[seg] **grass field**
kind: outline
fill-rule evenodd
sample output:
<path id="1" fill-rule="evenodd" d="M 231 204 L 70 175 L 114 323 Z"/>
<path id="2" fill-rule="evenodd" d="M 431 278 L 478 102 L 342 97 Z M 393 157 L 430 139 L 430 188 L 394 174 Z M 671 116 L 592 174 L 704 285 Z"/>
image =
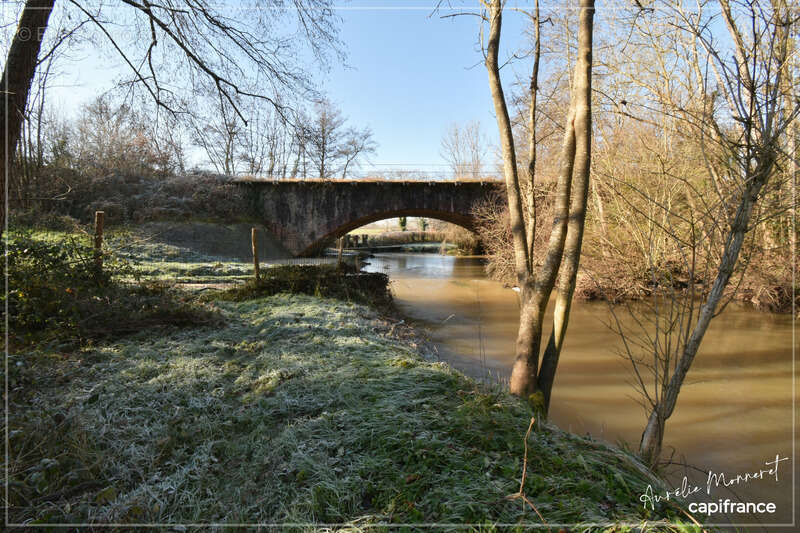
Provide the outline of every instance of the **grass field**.
<path id="1" fill-rule="evenodd" d="M 43 337 L 48 342 L 23 346 L 8 354 L 9 521 L 22 524 L 88 523 L 117 525 L 111 531 L 129 530 L 132 524 L 281 524 L 297 524 L 300 531 L 374 531 L 417 530 L 430 523 L 466 524 L 455 530 L 492 531 L 510 523 L 515 531 L 546 523 L 555 530 L 568 523 L 570 530 L 692 530 L 679 524 L 683 512 L 664 503 L 651 512 L 638 500 L 649 484 L 663 490 L 663 484 L 627 452 L 538 423 L 526 441 L 526 430 L 533 414 L 527 403 L 501 390 L 475 382 L 433 358 L 413 330 L 371 308 L 346 301 L 287 293 L 236 302 L 205 295 L 202 309 L 214 318 L 201 323 L 157 321 L 123 337 L 59 344 L 59 331 Z M 531 505 L 515 497 L 525 464 L 524 492 Z M 184 528 L 205 532 L 207 525 Z"/>
<path id="2" fill-rule="evenodd" d="M 392 325 L 367 308 L 335 300 L 296 295 L 282 295 L 248 302 L 218 304 L 226 322 L 225 327 L 169 331 L 145 331 L 124 340 L 70 354 L 39 352 L 11 355 L 11 518 L 12 522 L 305 523 L 348 523 L 356 530 L 381 523 L 458 522 L 489 530 L 492 523 L 542 523 L 535 513 L 520 501 L 505 498 L 518 490 L 524 454 L 523 438 L 531 413 L 523 403 L 499 391 L 485 389 L 441 363 L 427 362 L 412 344 L 391 337 Z M 648 483 L 659 484 L 624 452 L 541 425 L 530 437 L 526 492 L 548 523 L 627 521 L 642 522 L 651 517 L 637 499 Z"/>

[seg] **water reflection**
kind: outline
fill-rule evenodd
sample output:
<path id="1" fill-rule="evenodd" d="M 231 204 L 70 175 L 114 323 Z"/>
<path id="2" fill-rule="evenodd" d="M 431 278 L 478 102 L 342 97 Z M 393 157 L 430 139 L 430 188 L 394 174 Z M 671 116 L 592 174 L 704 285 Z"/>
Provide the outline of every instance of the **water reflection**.
<path id="1" fill-rule="evenodd" d="M 777 455 L 792 457 L 792 317 L 762 313 L 731 304 L 712 324 L 682 390 L 675 412 L 667 423 L 666 451 L 704 471 L 737 473 L 756 470 Z M 371 259 L 367 270 L 388 272 L 396 300 L 403 313 L 426 325 L 444 360 L 475 376 L 508 376 L 513 363 L 518 314 L 517 294 L 485 278 L 481 259 L 421 254 L 383 254 Z M 590 433 L 611 442 L 625 441 L 635 448 L 645 421 L 645 411 L 637 402 L 629 365 L 619 354 L 621 347 L 618 337 L 605 325 L 609 318 L 606 303 L 575 303 L 553 391 L 551 420 L 576 434 Z M 779 480 L 755 480 L 735 490 L 744 499 L 777 503 L 778 514 L 760 516 L 763 523 L 792 520 L 792 472 L 788 466 Z M 718 522 L 753 522 L 747 516 L 733 515 L 727 519 L 717 516 Z M 732 497 L 719 488 L 703 501 Z M 705 474 L 694 472 L 691 477 L 705 486 Z M 672 474 L 678 481 L 683 471 Z"/>
<path id="2" fill-rule="evenodd" d="M 390 274 L 393 280 L 407 279 L 416 277 L 438 279 L 469 279 L 477 276 L 482 277 L 482 258 L 464 258 L 434 254 L 398 254 L 380 254 L 367 261 L 371 264 L 364 269 L 371 271 L 381 271 Z"/>

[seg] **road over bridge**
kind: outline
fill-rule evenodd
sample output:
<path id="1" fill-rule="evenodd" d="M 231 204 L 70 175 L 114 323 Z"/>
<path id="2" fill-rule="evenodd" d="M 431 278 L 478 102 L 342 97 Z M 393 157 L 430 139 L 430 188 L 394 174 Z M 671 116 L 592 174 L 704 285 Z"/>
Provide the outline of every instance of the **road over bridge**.
<path id="1" fill-rule="evenodd" d="M 318 251 L 327 243 L 363 225 L 383 219 L 404 216 L 435 218 L 459 225 L 470 230 L 474 230 L 473 207 L 481 201 L 497 197 L 500 183 L 496 181 L 389 181 L 367 180 L 258 180 L 238 179 L 235 184 L 251 189 L 247 195 L 251 200 L 253 213 L 291 253 L 299 256 L 312 254 Z"/>

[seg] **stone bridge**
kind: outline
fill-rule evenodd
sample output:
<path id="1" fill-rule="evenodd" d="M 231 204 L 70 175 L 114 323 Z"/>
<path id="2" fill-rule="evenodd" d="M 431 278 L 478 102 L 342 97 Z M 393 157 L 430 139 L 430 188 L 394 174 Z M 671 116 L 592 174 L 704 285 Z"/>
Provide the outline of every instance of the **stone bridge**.
<path id="1" fill-rule="evenodd" d="M 435 218 L 456 224 L 470 230 L 474 230 L 474 221 L 471 213 L 474 205 L 482 200 L 494 197 L 500 190 L 498 181 L 425 181 L 291 180 L 270 181 L 239 179 L 236 184 L 250 189 L 248 196 L 251 200 L 253 212 L 285 247 L 290 252 L 297 256 L 310 255 L 318 251 L 330 241 L 366 224 L 383 219 L 404 216 Z"/>

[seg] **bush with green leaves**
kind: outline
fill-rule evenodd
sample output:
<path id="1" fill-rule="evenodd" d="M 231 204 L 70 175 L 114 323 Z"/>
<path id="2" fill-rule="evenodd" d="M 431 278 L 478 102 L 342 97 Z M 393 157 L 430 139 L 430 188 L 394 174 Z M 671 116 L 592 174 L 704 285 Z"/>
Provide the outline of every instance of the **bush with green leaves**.
<path id="1" fill-rule="evenodd" d="M 94 251 L 88 242 L 88 237 L 74 236 L 51 239 L 35 238 L 28 234 L 16 234 L 9 238 L 7 255 L 8 293 L 2 297 L 8 302 L 9 334 L 12 345 L 27 345 L 46 341 L 61 346 L 73 346 L 89 340 L 114 337 L 158 325 L 181 325 L 208 322 L 212 314 L 165 285 L 143 285 L 121 282 L 120 278 L 136 279 L 136 271 L 132 265 L 109 254 L 104 254 L 102 268 L 98 268 L 94 260 Z"/>

